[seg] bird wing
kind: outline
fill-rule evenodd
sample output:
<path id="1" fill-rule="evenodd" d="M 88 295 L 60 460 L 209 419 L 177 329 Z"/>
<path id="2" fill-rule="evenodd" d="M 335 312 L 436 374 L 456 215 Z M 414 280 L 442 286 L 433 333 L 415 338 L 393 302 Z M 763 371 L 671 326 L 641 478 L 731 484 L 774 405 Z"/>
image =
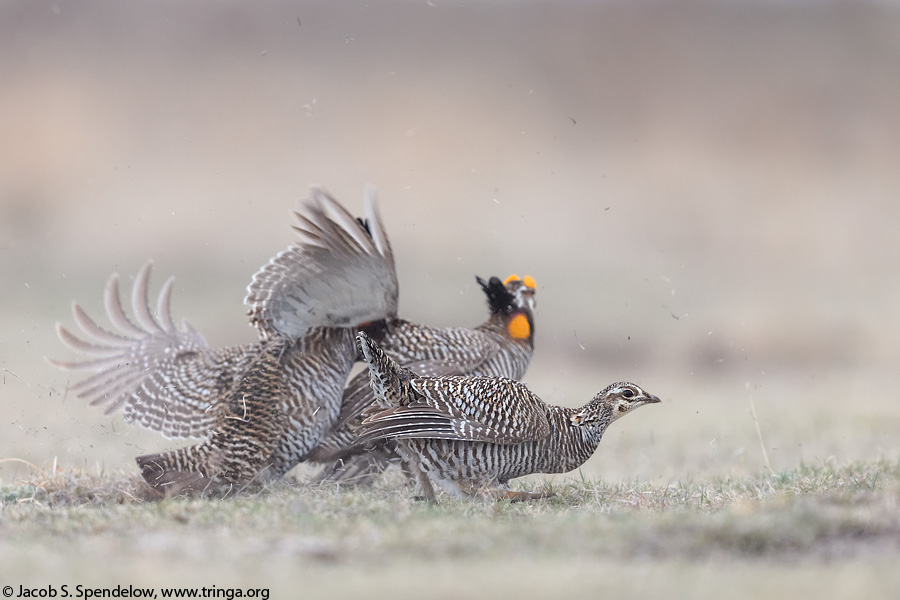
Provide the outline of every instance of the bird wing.
<path id="1" fill-rule="evenodd" d="M 252 277 L 245 302 L 248 306 L 251 323 L 258 327 L 264 338 L 277 334 L 292 338 L 303 337 L 312 327 L 349 327 L 395 315 L 397 310 L 398 286 L 392 250 L 383 225 L 373 188 L 368 190 L 365 202 L 365 221 L 357 220 L 341 205 L 323 190 L 313 187 L 310 197 L 295 214 L 299 223 L 294 228 L 300 238 L 298 242 L 276 256 Z"/>
<path id="2" fill-rule="evenodd" d="M 461 328 L 436 329 L 413 324 L 397 319 L 382 348 L 397 364 L 420 376 L 429 377 L 460 375 L 468 375 L 488 357 L 500 349 L 499 344 L 489 336 L 479 331 Z M 344 391 L 340 416 L 335 427 L 352 422 L 364 412 L 375 400 L 370 384 L 369 370 L 364 370 L 352 378 L 347 384 Z M 414 339 L 407 339 L 411 335 L 415 335 Z"/>
<path id="3" fill-rule="evenodd" d="M 540 439 L 549 435 L 550 427 L 546 414 L 546 405 L 521 383 L 505 378 L 480 377 L 413 378 L 411 385 L 418 397 L 416 401 L 403 406 L 398 406 L 368 414 L 359 430 L 360 443 L 380 438 L 411 439 L 442 439 L 503 444 L 513 444 Z"/>
<path id="4" fill-rule="evenodd" d="M 179 329 L 171 315 L 171 295 L 174 278 L 168 278 L 159 294 L 155 317 L 149 307 L 148 286 L 153 263 L 147 262 L 137 276 L 131 294 L 133 319 L 126 314 L 120 297 L 118 274 L 111 275 L 105 290 L 104 301 L 107 316 L 118 333 L 104 329 L 77 304 L 73 303 L 74 318 L 82 332 L 83 340 L 58 323 L 58 335 L 67 347 L 91 358 L 79 361 L 48 361 L 61 369 L 92 374 L 70 388 L 93 405 L 106 405 L 106 414 L 123 408 L 127 420 L 170 437 L 192 437 L 205 435 L 215 418 L 215 407 L 223 389 L 231 388 L 234 373 L 245 353 L 241 348 L 210 349 L 204 338 L 185 319 Z"/>
<path id="5" fill-rule="evenodd" d="M 495 338 L 480 330 L 460 327 L 436 328 L 418 325 L 398 320 L 400 324 L 394 327 L 382 343 L 382 347 L 397 362 L 422 377 L 435 377 L 449 375 L 471 375 L 487 360 L 503 349 Z"/>

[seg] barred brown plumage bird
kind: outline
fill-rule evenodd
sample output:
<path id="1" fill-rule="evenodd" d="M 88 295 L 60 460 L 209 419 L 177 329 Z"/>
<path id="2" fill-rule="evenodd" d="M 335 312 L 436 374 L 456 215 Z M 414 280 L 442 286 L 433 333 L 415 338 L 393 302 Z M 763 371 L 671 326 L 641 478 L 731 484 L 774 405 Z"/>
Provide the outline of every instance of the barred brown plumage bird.
<path id="1" fill-rule="evenodd" d="M 384 318 L 370 320 L 364 327 L 395 360 L 426 374 L 497 375 L 518 378 L 523 376 L 533 353 L 534 341 L 534 295 L 537 287 L 533 278 L 512 275 L 504 282 L 493 276 L 488 282 L 476 277 L 487 296 L 491 315 L 487 321 L 475 328 L 434 328 L 410 322 L 397 316 L 398 290 L 393 252 L 382 223 L 371 215 L 377 212 L 367 206 L 367 219 L 354 221 L 349 213 L 329 198 L 324 198 L 335 205 L 332 210 L 343 217 L 339 227 L 322 227 L 306 221 L 299 230 L 303 243 L 274 258 L 271 272 L 279 275 L 274 282 L 268 277 L 255 277 L 256 296 L 265 300 L 264 308 L 251 310 L 252 319 L 266 323 L 274 320 L 270 313 L 282 314 L 297 310 L 315 314 L 328 311 L 351 315 L 351 319 L 330 321 L 349 325 L 365 320 L 358 308 L 365 307 L 365 314 L 380 312 Z M 394 456 L 389 444 L 356 445 L 355 428 L 361 420 L 359 416 L 373 401 L 367 373 L 363 372 L 349 382 L 344 392 L 340 415 L 332 429 L 303 460 L 332 464 L 325 468 L 326 476 L 345 479 L 381 468 Z M 378 248 L 379 252 L 371 252 L 367 238 Z M 374 309 L 366 304 L 372 296 L 376 299 Z M 335 279 L 340 279 L 340 285 L 328 284 Z M 286 281 L 289 293 L 282 292 Z"/>
<path id="2" fill-rule="evenodd" d="M 396 440 L 398 449 L 415 474 L 424 493 L 432 500 L 435 496 L 432 483 L 457 498 L 485 495 L 522 499 L 536 495 L 511 492 L 505 486 L 510 479 L 534 473 L 563 473 L 579 467 L 594 453 L 606 428 L 616 419 L 643 405 L 661 401 L 634 384 L 625 382 L 611 384 L 580 409 L 567 408 L 545 404 L 523 384 L 506 378 L 445 376 L 422 377 L 392 361 L 366 334 L 361 332 L 358 339 L 370 373 L 377 404 L 368 410 L 359 431 L 360 442 L 385 438 Z"/>
<path id="3" fill-rule="evenodd" d="M 495 276 L 486 281 L 476 278 L 487 297 L 490 314 L 488 320 L 474 328 L 434 328 L 410 322 L 393 315 L 387 319 L 368 326 L 365 330 L 391 359 L 414 372 L 428 376 L 452 375 L 505 377 L 518 380 L 525 374 L 534 350 L 534 315 L 536 284 L 533 278 L 513 275 L 502 282 Z M 365 444 L 359 443 L 356 430 L 362 421 L 362 413 L 375 399 L 366 370 L 353 378 L 346 387 L 340 416 L 332 431 L 308 457 L 309 461 L 330 463 L 319 477 L 325 480 L 360 480 L 383 469 L 396 455 L 391 440 L 373 440 Z"/>
<path id="4" fill-rule="evenodd" d="M 374 195 L 368 195 L 366 229 L 326 193 L 316 188 L 298 215 L 300 242 L 275 257 L 254 276 L 246 297 L 251 323 L 259 329 L 259 343 L 214 349 L 185 321 L 179 329 L 170 314 L 172 278 L 163 285 L 154 317 L 149 306 L 148 289 L 151 264 L 145 265 L 135 280 L 131 298 L 134 320 L 128 317 L 120 301 L 117 275 L 110 278 L 104 298 L 108 318 L 118 333 L 102 328 L 77 304 L 73 305 L 74 317 L 87 342 L 58 325 L 61 340 L 73 350 L 95 358 L 78 362 L 50 361 L 62 369 L 94 374 L 71 388 L 94 404 L 106 404 L 108 413 L 123 407 L 126 419 L 170 437 L 205 437 L 200 444 L 164 453 L 137 457 L 145 481 L 169 494 L 188 492 L 223 492 L 247 483 L 281 476 L 306 456 L 330 429 L 338 417 L 344 385 L 357 355 L 353 326 L 396 313 L 396 276 Z"/>

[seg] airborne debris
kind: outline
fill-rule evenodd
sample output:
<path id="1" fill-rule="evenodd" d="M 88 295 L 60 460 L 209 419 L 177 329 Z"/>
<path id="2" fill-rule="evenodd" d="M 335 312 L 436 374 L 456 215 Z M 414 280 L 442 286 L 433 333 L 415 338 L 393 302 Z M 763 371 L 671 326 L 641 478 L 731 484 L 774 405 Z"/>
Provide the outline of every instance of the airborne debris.
<path id="1" fill-rule="evenodd" d="M 576 329 L 573 333 L 576 342 L 580 348 L 582 350 L 586 350 L 586 347 L 582 344 L 578 338 L 577 334 L 577 330 Z"/>

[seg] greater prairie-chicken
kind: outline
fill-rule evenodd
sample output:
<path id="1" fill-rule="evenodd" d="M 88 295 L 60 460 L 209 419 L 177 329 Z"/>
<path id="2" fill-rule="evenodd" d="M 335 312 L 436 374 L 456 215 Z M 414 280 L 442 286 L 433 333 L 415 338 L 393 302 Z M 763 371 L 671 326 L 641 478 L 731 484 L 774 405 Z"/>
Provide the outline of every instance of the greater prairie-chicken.
<path id="1" fill-rule="evenodd" d="M 488 298 L 489 317 L 485 322 L 473 328 L 435 328 L 410 322 L 394 315 L 363 328 L 390 358 L 404 367 L 427 376 L 455 375 L 466 376 L 500 376 L 518 380 L 525 374 L 534 350 L 534 315 L 536 284 L 533 278 L 512 275 L 503 282 L 495 276 L 487 280 L 475 278 Z M 361 415 L 375 400 L 367 371 L 361 371 L 346 386 L 340 416 L 332 431 L 308 457 L 308 461 L 328 463 L 319 478 L 326 480 L 363 480 L 384 468 L 397 455 L 390 440 L 373 440 L 365 444 L 358 443 L 356 430 L 362 420 Z"/>
<path id="2" fill-rule="evenodd" d="M 185 321 L 179 329 L 172 317 L 170 307 L 173 278 L 164 283 L 153 315 L 149 305 L 148 288 L 151 264 L 145 265 L 135 280 L 131 296 L 133 318 L 127 316 L 120 299 L 118 275 L 111 276 L 104 297 L 107 316 L 117 332 L 101 328 L 77 303 L 72 306 L 75 320 L 87 341 L 80 339 L 58 323 L 58 334 L 67 347 L 94 358 L 78 362 L 50 361 L 65 370 L 93 373 L 71 388 L 94 405 L 106 404 L 108 413 L 124 407 L 125 419 L 170 437 L 205 438 L 201 443 L 169 452 L 136 458 L 146 482 L 167 494 L 202 492 L 225 493 L 234 486 L 279 477 L 303 459 L 328 433 L 338 417 L 345 382 L 356 359 L 355 326 L 396 313 L 396 280 L 389 248 L 373 193 L 368 195 L 366 229 L 323 191 L 315 189 L 298 214 L 300 241 L 272 259 L 252 279 L 246 300 L 251 323 L 258 329 L 259 342 L 226 348 L 213 348 Z"/>
<path id="3" fill-rule="evenodd" d="M 319 202 L 343 217 L 336 226 L 324 227 L 301 220 L 301 244 L 273 260 L 277 267 L 269 271 L 280 276 L 275 283 L 258 276 L 254 282 L 261 291 L 277 290 L 264 297 L 269 311 L 283 313 L 298 309 L 304 312 L 334 311 L 354 315 L 353 319 L 341 321 L 348 325 L 362 321 L 364 313 L 382 312 L 383 317 L 365 322 L 362 327 L 374 337 L 394 360 L 428 375 L 495 375 L 518 379 L 524 375 L 533 353 L 534 343 L 534 315 L 536 284 L 532 277 L 511 275 L 504 282 L 493 276 L 488 281 L 475 277 L 487 297 L 490 314 L 488 320 L 475 328 L 435 328 L 410 322 L 397 316 L 398 292 L 394 256 L 382 222 L 371 217 L 377 212 L 367 204 L 367 220 L 355 219 L 332 198 L 323 195 Z M 357 446 L 355 428 L 361 420 L 358 416 L 374 401 L 367 373 L 363 371 L 346 385 L 339 417 L 331 431 L 303 460 L 326 464 L 324 478 L 347 479 L 376 472 L 395 456 L 388 442 Z M 366 299 L 373 295 L 377 297 L 376 307 L 366 306 Z M 340 278 L 339 286 L 323 286 L 320 281 L 331 281 Z M 379 251 L 372 252 L 366 238 L 371 238 Z M 277 293 L 286 280 L 290 293 Z M 303 298 L 292 296 L 299 288 L 307 292 Z M 266 322 L 272 319 L 265 313 L 256 317 Z M 333 306 L 322 304 L 320 298 L 326 298 Z M 315 284 L 320 285 L 318 290 L 306 289 Z M 380 278 L 388 281 L 379 285 Z"/>
<path id="4" fill-rule="evenodd" d="M 392 439 L 416 476 L 424 494 L 434 500 L 434 483 L 448 493 L 460 498 L 482 495 L 524 499 L 541 495 L 509 491 L 505 486 L 510 479 L 534 473 L 564 473 L 579 467 L 594 453 L 604 432 L 610 423 L 638 407 L 661 401 L 632 383 L 623 382 L 610 385 L 579 410 L 545 404 L 522 383 L 505 378 L 444 376 L 422 377 L 392 361 L 364 332 L 357 336 L 368 368 L 377 404 L 368 410 L 359 430 L 360 441 Z"/>
<path id="5" fill-rule="evenodd" d="M 394 360 L 428 375 L 495 375 L 518 379 L 524 375 L 533 353 L 534 343 L 534 315 L 536 284 L 532 277 L 512 275 L 502 282 L 494 276 L 487 281 L 476 278 L 487 297 L 490 314 L 488 320 L 475 328 L 435 328 L 410 322 L 397 316 L 398 292 L 394 255 L 382 222 L 373 217 L 378 211 L 366 204 L 367 219 L 354 219 L 343 207 L 325 194 L 319 201 L 341 219 L 324 228 L 301 218 L 300 245 L 276 257 L 269 272 L 278 275 L 276 282 L 270 282 L 268 277 L 255 277 L 256 288 L 269 293 L 259 293 L 268 311 L 277 313 L 330 311 L 354 316 L 339 322 L 348 325 L 364 321 L 363 316 L 379 312 L 383 317 L 366 321 L 361 327 L 375 338 Z M 363 371 L 348 383 L 344 392 L 340 414 L 333 428 L 303 460 L 326 464 L 325 478 L 346 479 L 375 472 L 395 456 L 389 443 L 356 445 L 355 428 L 361 420 L 358 416 L 374 401 L 367 373 Z M 272 320 L 263 310 L 255 317 L 266 322 Z M 375 307 L 367 306 L 367 299 L 375 295 Z M 305 292 L 304 297 L 296 297 L 297 289 Z M 339 279 L 339 284 L 321 284 Z M 280 289 L 287 282 L 287 294 Z M 367 203 L 375 198 L 370 193 Z"/>

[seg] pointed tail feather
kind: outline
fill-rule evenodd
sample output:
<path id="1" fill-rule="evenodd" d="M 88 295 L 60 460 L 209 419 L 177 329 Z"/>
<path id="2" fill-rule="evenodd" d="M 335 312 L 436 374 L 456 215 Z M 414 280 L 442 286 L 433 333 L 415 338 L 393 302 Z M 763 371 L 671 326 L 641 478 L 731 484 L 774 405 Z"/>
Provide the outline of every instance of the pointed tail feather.
<path id="1" fill-rule="evenodd" d="M 399 365 L 384 353 L 382 349 L 364 332 L 358 332 L 357 337 L 360 350 L 368 366 L 370 377 L 370 384 L 375 396 L 375 402 L 371 408 L 379 407 L 385 409 L 408 404 L 416 399 L 417 395 L 410 385 L 410 380 L 417 376 L 406 368 Z"/>

